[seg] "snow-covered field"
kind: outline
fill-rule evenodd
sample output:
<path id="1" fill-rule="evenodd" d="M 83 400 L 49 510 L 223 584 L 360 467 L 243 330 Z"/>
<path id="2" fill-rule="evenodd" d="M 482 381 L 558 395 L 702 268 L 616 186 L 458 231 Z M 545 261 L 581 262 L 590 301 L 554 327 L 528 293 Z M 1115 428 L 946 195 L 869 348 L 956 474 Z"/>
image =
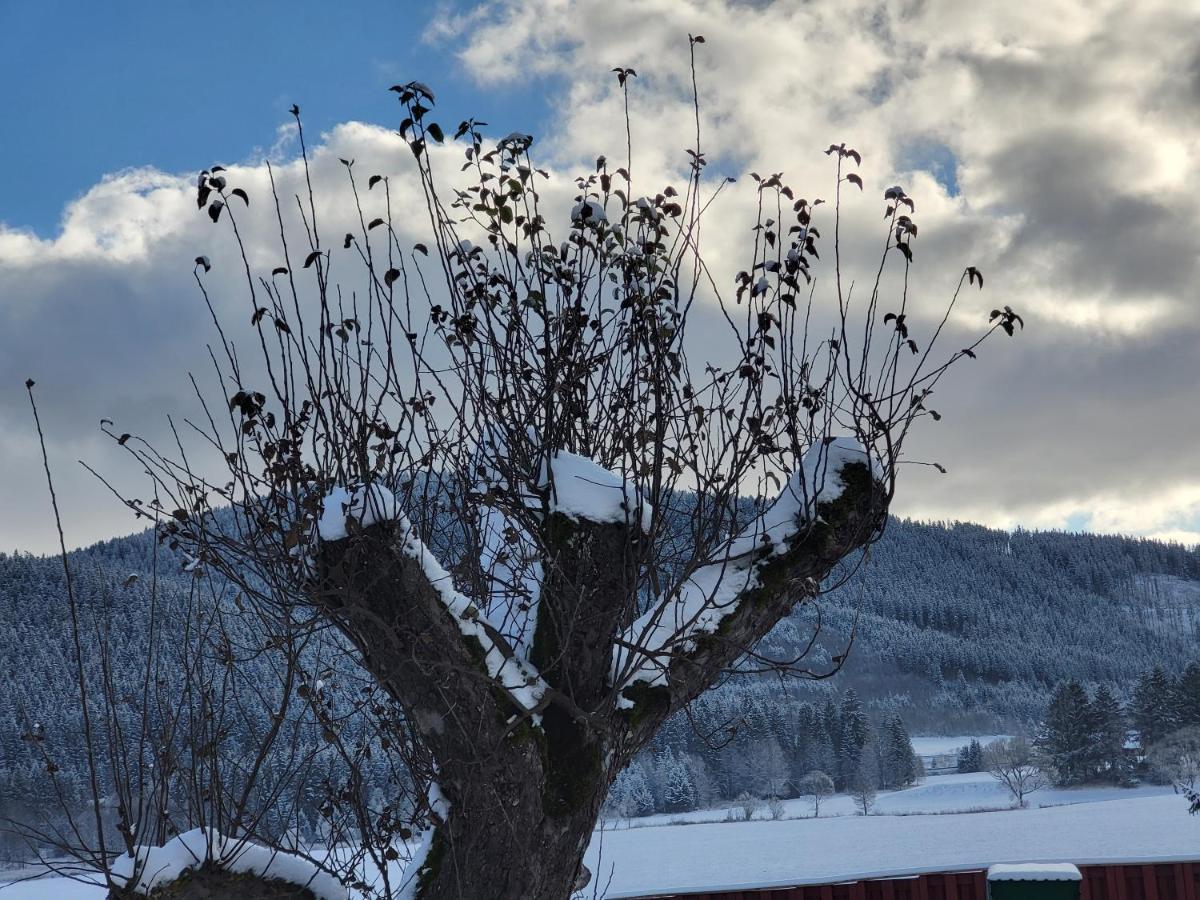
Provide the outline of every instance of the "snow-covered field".
<path id="1" fill-rule="evenodd" d="M 612 900 L 673 892 L 776 886 L 887 874 L 979 867 L 998 862 L 1093 862 L 1113 860 L 1200 859 L 1200 819 L 1188 816 L 1186 803 L 1167 788 L 1145 787 L 1128 790 L 1102 787 L 1038 792 L 1031 800 L 1035 808 L 1011 811 L 1006 795 L 987 774 L 938 776 L 907 790 L 881 794 L 873 816 L 855 816 L 850 797 L 833 797 L 823 805 L 821 819 L 812 819 L 805 801 L 786 801 L 784 819 L 726 823 L 724 810 L 610 823 L 595 836 L 587 860 L 606 896 Z M 0 888 L 0 900 L 101 900 L 104 891 L 54 878 Z"/>
<path id="2" fill-rule="evenodd" d="M 985 748 L 990 742 L 1009 736 L 1005 735 L 984 735 L 980 736 L 915 736 L 911 738 L 911 743 L 915 752 L 919 755 L 927 755 L 949 753 L 954 753 L 974 740 L 978 740 Z"/>
<path id="3" fill-rule="evenodd" d="M 980 867 L 996 862 L 1095 861 L 1200 858 L 1200 821 L 1189 816 L 1184 803 L 1175 795 L 1139 795 L 1127 799 L 1080 803 L 1062 807 L 953 815 L 845 817 L 621 830 L 599 835 L 589 853 L 589 861 L 611 899 L 681 891 L 730 890 L 849 879 L 863 876 Z"/>
<path id="4" fill-rule="evenodd" d="M 896 816 L 1002 811 L 1012 808 L 1011 798 L 1007 791 L 987 773 L 970 773 L 927 777 L 922 783 L 904 790 L 879 793 L 872 814 Z M 1131 789 L 1102 786 L 1068 789 L 1045 789 L 1029 796 L 1030 808 L 1057 806 L 1172 794 L 1170 787 L 1148 786 Z M 609 822 L 610 830 L 669 825 L 725 822 L 731 816 L 741 816 L 733 806 L 673 814 L 659 814 L 627 820 Z M 852 796 L 837 795 L 821 803 L 820 818 L 858 815 Z M 810 802 L 804 799 L 783 800 L 785 819 L 809 818 L 812 814 Z M 766 808 L 756 813 L 756 818 L 769 818 Z"/>

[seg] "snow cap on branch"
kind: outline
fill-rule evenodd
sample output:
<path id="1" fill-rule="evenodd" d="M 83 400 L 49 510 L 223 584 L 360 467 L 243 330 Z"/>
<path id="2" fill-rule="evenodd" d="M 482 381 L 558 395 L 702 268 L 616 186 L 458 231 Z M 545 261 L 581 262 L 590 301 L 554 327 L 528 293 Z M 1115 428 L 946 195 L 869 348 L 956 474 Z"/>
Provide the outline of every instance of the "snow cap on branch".
<path id="1" fill-rule="evenodd" d="M 372 484 L 366 487 L 334 487 L 324 498 L 321 518 L 318 523 L 318 533 L 322 541 L 336 541 L 348 537 L 347 522 L 352 522 L 359 528 L 382 522 L 391 521 L 401 518 L 400 506 L 394 492 L 379 484 Z"/>
<path id="2" fill-rule="evenodd" d="M 421 840 L 404 870 L 404 879 L 398 889 L 397 900 L 414 900 L 420 881 L 421 872 L 425 865 L 431 847 L 435 829 L 440 824 L 444 823 L 449 815 L 450 805 L 436 782 L 430 781 L 427 791 L 428 806 L 434 819 L 422 833 Z"/>
<path id="3" fill-rule="evenodd" d="M 139 847 L 135 857 L 125 854 L 116 859 L 112 866 L 112 880 L 121 887 L 147 895 L 157 888 L 172 883 L 188 870 L 209 862 L 232 874 L 251 874 L 265 878 L 276 879 L 307 888 L 320 900 L 345 900 L 348 890 L 334 878 L 303 858 L 244 841 L 229 838 L 212 829 L 197 828 L 176 837 L 161 847 Z"/>
<path id="4" fill-rule="evenodd" d="M 591 459 L 564 451 L 557 451 L 550 462 L 551 477 L 547 479 L 543 466 L 543 487 L 552 481 L 549 509 L 577 521 L 582 520 L 598 523 L 629 523 L 640 513 L 638 521 L 644 533 L 650 529 L 652 509 L 649 503 L 643 502 L 637 489 L 622 476 L 603 467 Z"/>
<path id="5" fill-rule="evenodd" d="M 633 623 L 623 636 L 624 644 L 613 655 L 613 679 L 619 679 L 632 660 L 632 671 L 620 688 L 640 681 L 652 686 L 665 685 L 671 655 L 692 649 L 696 635 L 714 633 L 722 620 L 736 610 L 743 595 L 759 586 L 759 568 L 773 556 L 787 552 L 789 541 L 814 520 L 818 505 L 839 499 L 846 487 L 842 472 L 848 465 L 865 464 L 874 479 L 880 477 L 880 468 L 867 449 L 851 437 L 828 439 L 811 447 L 776 499 L 706 563 L 696 568 L 665 602 L 656 603 Z M 619 692 L 618 707 L 630 708 L 633 702 Z"/>

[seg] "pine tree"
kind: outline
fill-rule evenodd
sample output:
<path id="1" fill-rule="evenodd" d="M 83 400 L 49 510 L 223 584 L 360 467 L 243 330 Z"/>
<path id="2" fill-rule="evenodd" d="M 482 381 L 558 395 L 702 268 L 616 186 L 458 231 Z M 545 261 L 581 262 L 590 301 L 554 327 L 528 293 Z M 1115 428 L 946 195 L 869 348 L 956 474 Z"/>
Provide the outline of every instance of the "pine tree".
<path id="1" fill-rule="evenodd" d="M 919 773 L 919 763 L 907 732 L 899 715 L 894 715 L 886 724 L 881 735 L 878 748 L 879 762 L 879 786 L 888 789 L 902 788 L 912 784 L 917 780 Z"/>
<path id="2" fill-rule="evenodd" d="M 1094 761 L 1091 746 L 1091 740 L 1094 729 L 1091 707 L 1085 690 L 1077 680 L 1073 679 L 1059 684 L 1051 698 L 1037 741 L 1037 748 L 1044 755 L 1060 787 L 1087 782 L 1092 773 Z"/>
<path id="3" fill-rule="evenodd" d="M 978 739 L 972 739 L 969 745 L 969 750 L 970 762 L 973 767 L 971 771 L 978 772 L 983 772 L 986 768 L 986 759 L 984 747 Z"/>
<path id="4" fill-rule="evenodd" d="M 1132 725 L 1139 735 L 1140 744 L 1144 751 L 1164 738 L 1179 727 L 1179 722 L 1175 690 L 1170 679 L 1161 667 L 1156 667 L 1141 676 L 1135 689 L 1131 709 Z"/>
<path id="5" fill-rule="evenodd" d="M 843 789 L 848 786 L 858 770 L 870 737 L 870 725 L 857 694 L 852 688 L 845 692 L 839 713 L 840 736 L 839 773 Z"/>
<path id="6" fill-rule="evenodd" d="M 1187 666 L 1177 683 L 1175 693 L 1177 708 L 1177 715 L 1176 728 L 1191 726 L 1200 726 L 1200 663 L 1194 663 Z"/>
<path id="7" fill-rule="evenodd" d="M 692 810 L 696 808 L 696 794 L 691 775 L 683 761 L 673 754 L 666 761 L 666 778 L 664 788 L 664 811 L 669 812 L 683 812 Z"/>
<path id="8" fill-rule="evenodd" d="M 822 710 L 822 727 L 828 746 L 828 765 L 820 768 L 829 774 L 834 780 L 836 786 L 840 781 L 840 775 L 842 768 L 842 728 L 838 709 L 832 698 L 827 698 Z"/>
<path id="9" fill-rule="evenodd" d="M 626 769 L 619 773 L 612 787 L 607 805 L 611 812 L 621 817 L 628 818 L 648 815 L 654 812 L 654 800 L 642 766 L 636 760 Z"/>
<path id="10" fill-rule="evenodd" d="M 1124 748 L 1127 730 L 1124 712 L 1119 703 L 1109 689 L 1102 685 L 1097 690 L 1091 704 L 1093 731 L 1091 746 L 1097 775 L 1118 784 L 1127 782 L 1129 775 Z"/>
<path id="11" fill-rule="evenodd" d="M 958 749 L 957 769 L 958 773 L 973 773 L 983 771 L 985 767 L 984 760 L 984 751 L 980 742 L 976 739 L 972 739 L 968 744 Z"/>

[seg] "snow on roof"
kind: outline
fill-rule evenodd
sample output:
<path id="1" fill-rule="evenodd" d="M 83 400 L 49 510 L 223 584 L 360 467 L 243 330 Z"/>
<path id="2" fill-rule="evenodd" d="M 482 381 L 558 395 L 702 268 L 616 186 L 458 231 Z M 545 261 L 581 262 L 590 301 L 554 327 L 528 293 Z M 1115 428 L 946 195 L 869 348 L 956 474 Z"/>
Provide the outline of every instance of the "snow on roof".
<path id="1" fill-rule="evenodd" d="M 112 879 L 123 887 L 131 886 L 139 893 L 148 894 L 156 888 L 174 881 L 187 870 L 209 861 L 232 873 L 243 873 L 278 879 L 308 888 L 320 900 L 346 900 L 348 890 L 333 877 L 305 859 L 251 843 L 228 838 L 213 829 L 197 828 L 178 836 L 161 847 L 142 847 L 137 850 L 137 867 L 134 858 L 126 853 L 113 862 Z M 137 882 L 130 885 L 138 867 Z"/>
<path id="2" fill-rule="evenodd" d="M 996 864 L 989 867 L 987 877 L 989 881 L 1080 881 L 1082 876 L 1076 865 L 1068 863 L 1022 863 L 1020 864 Z"/>

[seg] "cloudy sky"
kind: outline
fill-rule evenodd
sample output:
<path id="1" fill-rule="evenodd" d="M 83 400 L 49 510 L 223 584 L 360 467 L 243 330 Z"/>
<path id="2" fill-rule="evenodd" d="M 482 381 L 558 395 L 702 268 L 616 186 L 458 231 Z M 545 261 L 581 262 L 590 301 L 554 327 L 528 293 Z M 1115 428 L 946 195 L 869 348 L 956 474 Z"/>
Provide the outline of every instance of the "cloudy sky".
<path id="1" fill-rule="evenodd" d="M 219 265 L 232 248 L 193 205 L 194 173 L 220 161 L 254 197 L 266 191 L 264 158 L 273 159 L 286 191 L 298 178 L 287 107 L 299 103 L 316 153 L 316 186 L 332 223 L 349 214 L 341 156 L 402 177 L 408 153 L 392 133 L 399 112 L 388 85 L 417 78 L 436 89 L 443 123 L 474 115 L 499 136 L 518 129 L 536 134 L 535 153 L 570 197 L 571 175 L 587 169 L 598 153 L 623 154 L 624 128 L 613 66 L 632 66 L 634 170 L 654 186 L 680 180 L 692 128 L 687 34 L 705 35 L 698 67 L 705 141 L 714 175 L 779 172 L 804 196 L 829 196 L 833 177 L 822 148 L 842 140 L 862 151 L 865 191 L 847 209 L 849 253 L 875 259 L 884 187 L 898 182 L 915 198 L 920 229 L 913 286 L 921 315 L 930 321 L 968 263 L 985 271 L 988 286 L 951 323 L 954 341 L 981 327 L 991 306 L 1010 304 L 1026 317 L 1025 333 L 996 343 L 938 392 L 942 422 L 924 429 L 912 451 L 945 464 L 948 476 L 914 466 L 902 481 L 895 510 L 912 517 L 1140 534 L 1200 542 L 1200 89 L 1200 7 L 1168 1 L 1011 0 L 1006 3 L 699 0 L 517 0 L 487 3 L 237 4 L 216 2 L 185 16 L 157 3 L 0 2 L 0 356 L 0 549 L 50 550 L 54 540 L 23 381 L 36 379 L 72 545 L 132 530 L 130 518 L 75 461 L 82 458 L 136 492 L 136 476 L 97 431 L 100 417 L 116 419 L 121 429 L 162 436 L 167 414 L 193 414 L 187 371 L 202 371 L 211 327 L 191 274 L 194 256 L 210 254 L 218 305 L 245 302 Z M 754 185 L 741 177 L 706 226 L 718 267 L 733 272 Z"/>

